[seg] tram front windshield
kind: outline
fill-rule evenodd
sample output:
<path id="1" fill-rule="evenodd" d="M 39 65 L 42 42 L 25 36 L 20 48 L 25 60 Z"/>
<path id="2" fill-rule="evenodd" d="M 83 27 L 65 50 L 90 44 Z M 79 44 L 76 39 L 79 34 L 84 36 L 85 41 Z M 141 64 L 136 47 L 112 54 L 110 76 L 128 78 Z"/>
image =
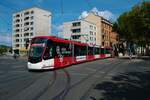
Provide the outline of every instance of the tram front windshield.
<path id="1" fill-rule="evenodd" d="M 32 62 L 36 63 L 41 61 L 43 52 L 44 51 L 44 47 L 40 46 L 33 46 L 30 48 L 29 55 L 29 62 L 31 62 L 34 63 Z"/>

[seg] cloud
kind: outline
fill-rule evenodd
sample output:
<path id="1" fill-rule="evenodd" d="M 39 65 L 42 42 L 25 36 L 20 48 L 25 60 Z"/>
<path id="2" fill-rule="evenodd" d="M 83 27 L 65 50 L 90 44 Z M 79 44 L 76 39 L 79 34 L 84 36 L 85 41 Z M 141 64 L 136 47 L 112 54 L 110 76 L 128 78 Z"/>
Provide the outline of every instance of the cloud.
<path id="1" fill-rule="evenodd" d="M 11 45 L 12 39 L 11 35 L 6 35 L 0 34 L 0 44 Z"/>
<path id="2" fill-rule="evenodd" d="M 83 11 L 81 15 L 80 15 L 78 19 L 80 19 L 84 18 L 88 16 L 88 12 L 87 11 Z"/>
<path id="3" fill-rule="evenodd" d="M 60 25 L 54 25 L 53 23 L 52 27 L 52 31 L 53 29 L 52 35 L 59 36 L 57 37 L 62 37 L 63 34 L 62 34 L 64 26 L 62 24 Z"/>
<path id="4" fill-rule="evenodd" d="M 52 28 L 53 29 L 59 32 L 63 30 L 63 25 L 54 25 L 53 23 Z"/>
<path id="5" fill-rule="evenodd" d="M 100 11 L 95 7 L 93 8 L 88 12 L 89 11 L 83 11 L 79 17 L 79 19 L 86 18 L 84 17 L 89 16 L 87 15 L 91 12 L 99 16 L 103 17 L 108 20 L 112 20 L 112 21 L 116 20 L 116 16 L 110 11 L 108 10 Z"/>

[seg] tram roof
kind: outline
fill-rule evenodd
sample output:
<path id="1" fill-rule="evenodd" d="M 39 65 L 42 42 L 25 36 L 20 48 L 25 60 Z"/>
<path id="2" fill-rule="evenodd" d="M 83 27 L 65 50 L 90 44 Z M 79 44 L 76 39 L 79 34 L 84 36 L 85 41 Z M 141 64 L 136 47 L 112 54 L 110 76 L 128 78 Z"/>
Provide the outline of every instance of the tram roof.
<path id="1" fill-rule="evenodd" d="M 37 36 L 33 38 L 46 38 L 51 40 L 55 42 L 64 43 L 71 43 L 81 46 L 87 46 L 89 44 L 77 42 L 76 41 L 68 40 L 61 38 L 59 38 L 55 36 Z"/>

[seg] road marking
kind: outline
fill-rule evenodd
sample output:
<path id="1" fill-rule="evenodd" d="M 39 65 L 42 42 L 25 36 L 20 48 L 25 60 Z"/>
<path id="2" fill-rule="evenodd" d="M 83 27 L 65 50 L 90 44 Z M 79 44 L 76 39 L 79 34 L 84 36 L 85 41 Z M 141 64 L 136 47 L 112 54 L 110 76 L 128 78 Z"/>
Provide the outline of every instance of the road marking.
<path id="1" fill-rule="evenodd" d="M 95 69 L 91 68 L 86 67 L 88 68 L 85 69 L 92 71 L 97 71 Z"/>
<path id="2" fill-rule="evenodd" d="M 115 76 L 115 74 L 111 73 L 106 75 L 110 76 Z"/>
<path id="3" fill-rule="evenodd" d="M 99 73 L 103 73 L 101 74 L 107 73 L 103 71 L 99 71 Z"/>
<path id="4" fill-rule="evenodd" d="M 21 71 L 8 71 L 8 73 L 20 73 L 29 72 L 24 70 L 23 72 L 23 70 Z"/>
<path id="5" fill-rule="evenodd" d="M 13 68 L 21 68 L 25 66 L 21 65 L 19 66 L 13 66 Z"/>
<path id="6" fill-rule="evenodd" d="M 112 79 L 112 77 L 110 76 L 105 76 L 104 78 L 108 79 Z"/>
<path id="7" fill-rule="evenodd" d="M 88 76 L 88 74 L 84 74 L 78 73 L 72 73 L 71 71 L 71 75 L 77 75 L 84 76 Z"/>

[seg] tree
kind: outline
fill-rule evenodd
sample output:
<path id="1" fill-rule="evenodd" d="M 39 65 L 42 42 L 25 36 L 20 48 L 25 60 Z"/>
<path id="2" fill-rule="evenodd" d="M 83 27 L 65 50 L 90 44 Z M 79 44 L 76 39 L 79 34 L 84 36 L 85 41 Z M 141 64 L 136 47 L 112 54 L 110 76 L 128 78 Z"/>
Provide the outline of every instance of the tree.
<path id="1" fill-rule="evenodd" d="M 145 47 L 146 45 L 150 45 L 150 2 L 141 2 L 143 3 L 134 6 L 131 10 L 131 11 L 126 12 L 119 16 L 119 17 L 115 23 L 113 25 L 113 30 L 118 32 L 120 34 L 121 38 L 123 38 L 127 40 L 129 42 L 133 42 L 140 45 Z"/>

